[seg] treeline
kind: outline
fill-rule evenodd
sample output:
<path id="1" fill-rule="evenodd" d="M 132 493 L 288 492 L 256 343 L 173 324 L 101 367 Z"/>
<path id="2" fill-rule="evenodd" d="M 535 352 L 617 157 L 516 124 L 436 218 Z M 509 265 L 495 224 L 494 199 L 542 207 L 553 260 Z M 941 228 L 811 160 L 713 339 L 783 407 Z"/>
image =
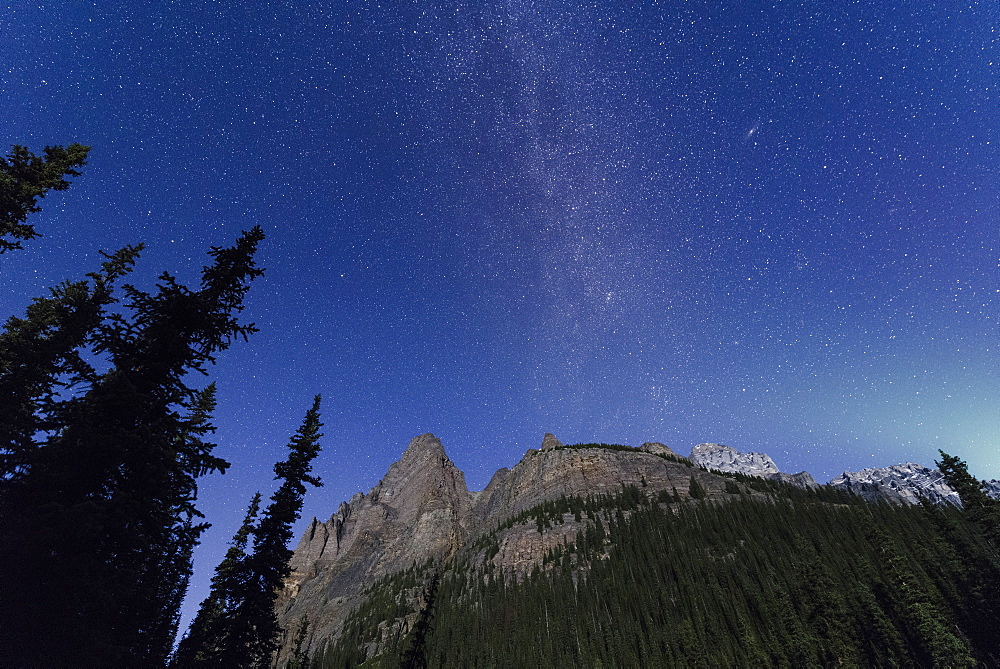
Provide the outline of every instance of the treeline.
<path id="1" fill-rule="evenodd" d="M 65 281 L 31 303 L 23 317 L 10 316 L 0 333 L 0 606 L 0 666 L 79 667 L 164 666 L 170 658 L 179 623 L 179 609 L 190 579 L 192 552 L 207 525 L 196 505 L 200 477 L 225 471 L 231 464 L 213 454 L 215 387 L 192 385 L 190 375 L 200 376 L 236 340 L 249 338 L 257 329 L 239 318 L 250 283 L 263 274 L 253 260 L 264 231 L 254 226 L 229 247 L 212 247 L 198 284 L 189 288 L 164 271 L 150 292 L 122 282 L 139 260 L 142 244 L 104 254 L 102 266 L 78 281 Z M 176 666 L 268 666 L 280 632 L 274 612 L 275 592 L 288 572 L 289 541 L 307 483 L 319 486 L 309 464 L 319 451 L 319 396 L 289 444 L 289 459 L 274 465 L 279 487 L 258 519 L 259 497 L 213 582 L 212 594 L 202 607 L 197 626 L 173 661 Z M 41 157 L 18 145 L 0 163 L 0 253 L 21 251 L 23 243 L 39 236 L 28 218 L 49 191 L 66 189 L 84 164 L 90 147 L 47 147 Z"/>
<path id="2" fill-rule="evenodd" d="M 743 494 L 750 490 L 794 501 L 819 501 L 835 504 L 851 504 L 860 502 L 858 497 L 848 491 L 829 485 L 824 485 L 808 488 L 777 479 L 771 479 L 735 472 L 725 472 L 699 467 L 703 471 L 709 471 L 715 475 L 730 479 L 738 484 L 727 481 L 726 491 Z"/>
<path id="3" fill-rule="evenodd" d="M 404 619 L 404 598 L 393 599 L 392 582 L 376 601 L 395 601 L 395 608 L 380 611 L 366 604 L 364 616 L 349 618 L 349 633 L 317 659 L 327 667 L 453 666 L 624 667 L 647 666 L 733 667 L 738 666 L 822 666 L 947 667 L 996 666 L 1000 660 L 1000 567 L 996 551 L 973 521 L 956 509 L 872 504 L 850 497 L 833 504 L 811 491 L 804 498 L 746 497 L 723 502 L 664 504 L 635 490 L 622 492 L 617 510 L 605 505 L 586 530 L 553 551 L 520 582 L 486 564 L 461 561 L 436 572 L 433 600 L 414 620 L 426 621 L 418 643 L 412 629 L 384 640 L 387 645 L 373 658 L 376 621 Z"/>
<path id="4" fill-rule="evenodd" d="M 601 443 L 580 443 L 557 446 L 551 450 L 580 450 L 597 448 L 608 450 L 632 452 L 640 452 L 649 454 L 671 462 L 682 464 L 689 467 L 694 467 L 694 464 L 686 457 L 664 453 L 653 453 L 649 451 L 643 451 L 641 447 L 634 447 L 626 445 Z"/>
<path id="5" fill-rule="evenodd" d="M 646 501 L 646 496 L 637 486 L 622 486 L 621 492 L 584 496 L 572 496 L 562 495 L 558 498 L 547 500 L 512 516 L 492 530 L 478 539 L 475 545 L 487 543 L 496 538 L 498 534 L 505 530 L 530 520 L 534 521 L 540 533 L 556 524 L 563 524 L 566 515 L 572 515 L 575 522 L 580 522 L 585 518 L 595 519 L 600 511 L 607 509 L 624 509 L 629 510 Z M 666 501 L 680 501 L 679 497 L 661 491 L 659 499 Z"/>

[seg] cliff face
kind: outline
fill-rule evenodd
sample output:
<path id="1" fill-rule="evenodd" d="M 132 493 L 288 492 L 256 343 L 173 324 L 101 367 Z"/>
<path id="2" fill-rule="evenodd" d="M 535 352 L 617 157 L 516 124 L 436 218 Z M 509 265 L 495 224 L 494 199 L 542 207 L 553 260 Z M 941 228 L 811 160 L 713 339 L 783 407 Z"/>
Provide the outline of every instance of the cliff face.
<path id="1" fill-rule="evenodd" d="M 686 495 L 694 471 L 690 465 L 668 460 L 658 454 L 673 454 L 662 444 L 647 444 L 640 450 L 623 451 L 600 448 L 573 448 L 555 447 L 541 450 L 529 449 L 521 461 L 511 469 L 500 469 L 479 496 L 472 510 L 472 526 L 484 528 L 489 527 L 542 502 L 563 496 L 608 494 L 620 492 L 623 486 L 632 485 L 656 490 L 677 491 Z M 722 489 L 723 483 L 708 482 L 709 487 Z"/>
<path id="2" fill-rule="evenodd" d="M 958 493 L 950 487 L 939 470 L 909 462 L 880 468 L 868 468 L 855 472 L 845 472 L 829 482 L 831 486 L 841 488 L 871 500 L 881 500 L 909 504 L 918 504 L 922 497 L 936 504 L 950 504 L 958 507 L 962 506 Z M 985 491 L 989 496 L 1000 499 L 1000 481 L 992 480 L 985 482 Z"/>
<path id="3" fill-rule="evenodd" d="M 462 473 L 448 458 L 439 440 L 430 433 L 413 438 L 400 460 L 391 465 L 385 477 L 366 495 L 359 493 L 346 503 L 325 523 L 314 520 L 302 538 L 291 560 L 292 572 L 278 603 L 279 619 L 283 626 L 293 628 L 303 615 L 308 615 L 312 637 L 323 638 L 337 635 L 346 615 L 357 602 L 364 585 L 408 567 L 414 559 L 446 558 L 455 552 L 465 539 L 471 499 Z"/>

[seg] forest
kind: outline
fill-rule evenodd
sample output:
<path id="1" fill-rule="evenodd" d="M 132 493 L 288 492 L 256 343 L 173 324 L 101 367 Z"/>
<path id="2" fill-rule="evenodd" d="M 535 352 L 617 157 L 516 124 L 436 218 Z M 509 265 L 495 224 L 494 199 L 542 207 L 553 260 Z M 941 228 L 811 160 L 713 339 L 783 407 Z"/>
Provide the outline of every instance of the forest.
<path id="1" fill-rule="evenodd" d="M 877 504 L 827 489 L 808 491 L 767 481 L 772 490 L 766 498 L 684 503 L 631 486 L 613 497 L 566 498 L 540 505 L 512 520 L 539 528 L 583 515 L 590 528 L 551 552 L 526 578 L 518 579 L 491 566 L 490 534 L 451 564 L 423 563 L 373 585 L 365 603 L 349 617 L 342 636 L 316 659 L 322 667 L 474 666 L 607 667 L 670 666 L 710 667 L 811 666 L 944 667 L 995 666 L 1000 658 L 1000 641 L 994 633 L 1000 620 L 1000 571 L 995 545 L 984 534 L 986 527 L 955 508 Z M 414 622 L 385 639 L 385 623 L 410 615 Z"/>

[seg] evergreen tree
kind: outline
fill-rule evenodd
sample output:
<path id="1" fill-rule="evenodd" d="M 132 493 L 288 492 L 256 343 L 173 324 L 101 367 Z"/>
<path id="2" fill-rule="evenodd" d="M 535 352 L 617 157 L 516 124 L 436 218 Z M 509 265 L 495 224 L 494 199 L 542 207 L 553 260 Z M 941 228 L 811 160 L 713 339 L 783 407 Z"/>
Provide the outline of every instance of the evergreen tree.
<path id="1" fill-rule="evenodd" d="M 313 460 L 320 451 L 320 396 L 317 395 L 302 424 L 290 441 L 288 459 L 275 465 L 276 478 L 282 482 L 253 532 L 253 554 L 246 559 L 245 575 L 232 610 L 228 611 L 230 631 L 220 655 L 223 666 L 246 667 L 268 667 L 273 653 L 277 648 L 281 630 L 274 611 L 275 600 L 285 578 L 290 572 L 289 560 L 292 554 L 288 544 L 292 537 L 292 527 L 299 517 L 307 483 L 317 487 L 323 485 L 318 478 L 310 474 Z"/>
<path id="2" fill-rule="evenodd" d="M 996 545 L 1000 544 L 1000 500 L 996 500 L 988 496 L 982 483 L 968 472 L 966 463 L 956 456 L 951 456 L 940 450 L 941 461 L 935 463 L 944 476 L 948 484 L 959 494 L 963 508 L 968 516 L 980 529 L 982 535 Z"/>
<path id="3" fill-rule="evenodd" d="M 303 615 L 293 641 L 291 659 L 288 665 L 288 669 L 308 669 L 313 665 L 304 646 L 308 634 L 309 626 L 308 615 Z"/>
<path id="4" fill-rule="evenodd" d="M 37 449 L 39 433 L 50 433 L 59 427 L 55 409 L 61 396 L 79 384 L 93 381 L 96 376 L 94 369 L 81 355 L 81 351 L 94 341 L 109 306 L 115 302 L 112 292 L 114 282 L 130 271 L 142 249 L 142 245 L 124 248 L 113 254 L 103 254 L 107 259 L 98 272 L 88 274 L 89 281 L 65 282 L 50 290 L 50 297 L 36 298 L 28 308 L 24 318 L 10 317 L 0 335 L 0 505 L 4 491 L 29 471 Z"/>
<path id="5" fill-rule="evenodd" d="M 261 495 L 257 493 L 252 499 L 242 525 L 232 539 L 230 547 L 216 570 L 209 595 L 201 604 L 188 632 L 179 644 L 172 661 L 172 666 L 187 667 L 216 666 L 228 635 L 228 619 L 227 612 L 234 608 L 246 570 L 246 547 L 253 531 L 258 512 Z"/>
<path id="6" fill-rule="evenodd" d="M 65 176 L 79 176 L 80 172 L 74 168 L 84 165 L 90 147 L 73 143 L 67 149 L 60 146 L 49 146 L 44 149 L 44 157 L 33 155 L 26 147 L 14 145 L 8 158 L 0 158 L 0 253 L 22 248 L 20 240 L 28 240 L 39 236 L 32 225 L 25 222 L 29 214 L 41 210 L 35 202 L 50 190 L 65 190 L 70 185 Z"/>
<path id="7" fill-rule="evenodd" d="M 704 488 L 697 479 L 693 475 L 690 479 L 689 488 L 689 496 L 693 499 L 703 499 L 705 496 L 705 492 Z"/>
<path id="8" fill-rule="evenodd" d="M 20 579 L 0 594 L 0 607 L 12 622 L 5 630 L 8 646 L 1 650 L 7 663 L 55 666 L 134 666 L 162 663 L 169 652 L 176 627 L 178 607 L 189 575 L 191 551 L 205 525 L 193 522 L 201 515 L 194 506 L 197 478 L 212 471 L 224 471 L 228 463 L 211 455 L 214 446 L 203 438 L 213 430 L 207 419 L 214 402 L 214 390 L 196 391 L 184 384 L 187 371 L 202 371 L 236 337 L 246 337 L 256 329 L 237 320 L 249 282 L 261 274 L 252 259 L 263 232 L 255 227 L 229 248 L 212 248 L 213 264 L 203 270 L 200 290 L 192 291 L 164 272 L 154 294 L 125 285 L 127 312 L 104 315 L 99 326 L 84 338 L 93 353 L 107 357 L 111 367 L 100 375 L 85 367 L 80 374 L 80 393 L 47 402 L 41 422 L 49 429 L 29 449 L 17 444 L 2 497 L 5 514 L 0 520 L 0 567 L 9 575 L 29 564 L 40 579 Z M 58 363 L 49 374 L 36 368 L 41 390 L 77 355 L 69 342 L 47 358 Z M 27 402 L 39 388 L 21 393 Z"/>
<path id="9" fill-rule="evenodd" d="M 968 472 L 966 463 L 957 457 L 946 454 L 943 450 L 939 450 L 941 461 L 934 462 L 944 476 L 949 486 L 953 488 L 959 495 L 964 509 L 970 511 L 978 508 L 991 506 L 996 502 L 987 496 L 980 481 L 975 478 Z"/>
<path id="10" fill-rule="evenodd" d="M 925 576 L 914 571 L 911 565 L 907 564 L 901 552 L 884 529 L 878 528 L 871 533 L 871 543 L 879 553 L 885 568 L 898 616 L 904 620 L 918 648 L 918 652 L 934 667 L 973 667 L 977 664 L 966 641 L 948 618 L 947 613 L 933 600 L 933 587 Z"/>
<path id="11" fill-rule="evenodd" d="M 139 657 L 156 657 L 161 662 L 172 646 L 177 633 L 180 608 L 186 593 L 191 574 L 192 554 L 201 533 L 209 527 L 208 523 L 195 522 L 194 517 L 202 517 L 196 511 L 174 523 L 177 540 L 159 557 L 155 567 L 145 570 L 145 578 L 150 580 L 138 583 L 138 590 L 151 593 L 151 618 L 145 635 L 146 643 L 145 649 L 133 654 Z M 193 449 L 205 444 L 201 439 L 215 428 L 209 423 L 216 406 L 216 388 L 214 383 L 195 394 L 190 414 L 182 423 L 181 433 L 176 438 L 177 443 Z M 190 502 L 194 503 L 196 490 L 190 492 Z"/>

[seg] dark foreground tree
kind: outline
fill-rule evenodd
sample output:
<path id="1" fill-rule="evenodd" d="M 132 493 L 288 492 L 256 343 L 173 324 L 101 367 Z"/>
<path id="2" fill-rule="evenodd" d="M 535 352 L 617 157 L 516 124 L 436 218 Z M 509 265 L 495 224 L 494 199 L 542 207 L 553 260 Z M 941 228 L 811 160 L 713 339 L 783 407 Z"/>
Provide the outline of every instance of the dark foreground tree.
<path id="1" fill-rule="evenodd" d="M 233 548 L 243 541 L 239 551 L 231 551 L 217 570 L 212 592 L 201 606 L 208 624 L 203 625 L 197 620 L 180 646 L 173 664 L 180 667 L 221 666 L 228 667 L 269 667 L 281 633 L 274 610 L 275 601 L 284 579 L 290 572 L 289 561 L 293 553 L 287 546 L 292 537 L 292 527 L 299 517 L 307 484 L 322 486 L 320 479 L 311 475 L 312 461 L 320 451 L 320 396 L 317 395 L 302 424 L 290 441 L 288 459 L 275 465 L 276 479 L 283 480 L 253 531 L 253 553 L 241 556 L 246 534 L 238 534 Z"/>
<path id="2" fill-rule="evenodd" d="M 322 485 L 320 479 L 310 474 L 312 461 L 320 451 L 321 426 L 319 410 L 321 398 L 318 394 L 306 414 L 302 424 L 290 441 L 288 459 L 275 465 L 276 479 L 283 480 L 254 531 L 254 551 L 248 560 L 250 575 L 244 596 L 233 612 L 233 642 L 226 657 L 228 666 L 255 667 L 268 667 L 273 653 L 277 647 L 281 631 L 274 610 L 274 603 L 285 578 L 290 572 L 289 562 L 293 552 L 287 547 L 293 535 L 293 525 L 299 518 L 307 483 L 317 487 Z"/>
<path id="3" fill-rule="evenodd" d="M 941 461 L 935 461 L 936 465 L 943 474 L 947 482 L 960 496 L 963 508 L 969 511 L 977 508 L 991 506 L 994 502 L 986 493 L 981 482 L 969 473 L 965 462 L 956 456 L 949 455 L 940 449 Z"/>
<path id="4" fill-rule="evenodd" d="M 32 225 L 26 223 L 27 215 L 41 210 L 36 201 L 50 190 L 65 190 L 70 185 L 65 176 L 79 176 L 80 172 L 74 168 L 84 165 L 90 147 L 74 143 L 65 148 L 61 146 L 49 146 L 44 149 L 44 157 L 33 155 L 26 147 L 14 145 L 8 158 L 0 158 L 0 253 L 22 248 L 19 240 L 28 240 L 39 236 Z"/>
<path id="5" fill-rule="evenodd" d="M 236 606 L 237 598 L 243 587 L 244 576 L 246 572 L 247 544 L 254 530 L 261 496 L 258 492 L 252 499 L 242 525 L 232 539 L 230 548 L 216 569 L 209 595 L 201 604 L 188 632 L 180 642 L 172 661 L 174 667 L 200 667 L 217 666 L 228 635 L 230 620 L 227 613 Z"/>
<path id="6" fill-rule="evenodd" d="M 262 273 L 252 260 L 263 231 L 257 228 L 243 234 L 233 247 L 211 249 L 214 262 L 203 270 L 200 289 L 191 291 L 164 272 L 153 294 L 125 285 L 125 313 L 101 313 L 98 326 L 83 337 L 90 353 L 107 359 L 110 368 L 100 374 L 83 367 L 73 394 L 54 396 L 45 379 L 57 379 L 64 368 L 54 367 L 28 395 L 47 397 L 34 411 L 45 431 L 32 436 L 32 441 L 9 449 L 15 457 L 5 469 L 0 526 L 0 568 L 7 582 L 0 592 L 0 607 L 6 619 L 0 658 L 7 666 L 148 666 L 164 662 L 176 631 L 178 608 L 190 574 L 191 552 L 205 526 L 196 522 L 197 478 L 213 471 L 224 471 L 228 463 L 212 455 L 209 416 L 214 405 L 214 387 L 197 392 L 184 382 L 188 371 L 202 371 L 236 337 L 246 337 L 257 329 L 236 320 L 250 281 Z M 71 368 L 79 358 L 67 346 L 48 356 Z M 15 322 L 4 335 L 32 329 Z M 30 566 L 32 578 L 10 578 Z"/>
<path id="7" fill-rule="evenodd" d="M 113 287 L 115 281 L 130 271 L 142 247 L 127 247 L 106 257 L 100 272 L 88 274 L 89 281 L 64 282 L 50 291 L 50 296 L 33 300 L 24 318 L 10 317 L 0 335 L 0 505 L 4 496 L 3 491 L 15 483 L 29 471 L 40 444 L 36 435 L 54 431 L 60 426 L 55 421 L 59 400 L 76 385 L 94 381 L 97 375 L 94 369 L 80 353 L 93 342 L 109 305 L 114 304 Z M 0 506 L 0 517 L 7 515 Z"/>
<path id="8" fill-rule="evenodd" d="M 986 493 L 985 484 L 974 477 L 969 473 L 965 462 L 956 456 L 949 455 L 940 449 L 941 461 L 935 463 L 944 476 L 948 484 L 959 494 L 963 508 L 968 516 L 979 528 L 983 536 L 1000 548 L 1000 500 L 993 499 Z"/>

